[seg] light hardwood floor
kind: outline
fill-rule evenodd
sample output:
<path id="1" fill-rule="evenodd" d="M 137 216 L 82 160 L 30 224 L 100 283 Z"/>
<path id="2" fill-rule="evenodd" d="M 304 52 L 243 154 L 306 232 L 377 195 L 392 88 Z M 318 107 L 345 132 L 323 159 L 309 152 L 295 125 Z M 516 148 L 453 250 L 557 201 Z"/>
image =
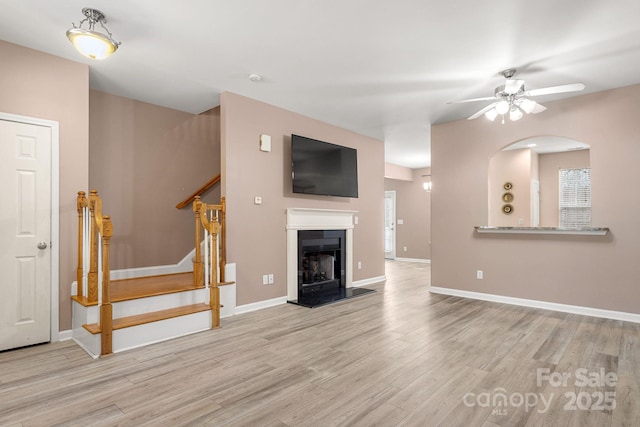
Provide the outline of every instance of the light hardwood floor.
<path id="1" fill-rule="evenodd" d="M 71 341 L 0 353 L 0 426 L 60 425 L 79 426 L 201 425 L 222 426 L 331 426 L 335 425 L 382 426 L 624 426 L 640 426 L 640 325 L 636 324 L 429 294 L 430 265 L 387 261 L 387 282 L 370 286 L 379 292 L 320 308 L 311 309 L 289 304 L 223 319 L 222 328 L 93 361 Z M 583 377 L 600 377 L 600 372 L 611 373 L 607 385 L 580 386 Z M 541 373 L 564 375 L 567 381 L 549 382 Z M 566 407 L 576 395 L 575 410 Z"/>

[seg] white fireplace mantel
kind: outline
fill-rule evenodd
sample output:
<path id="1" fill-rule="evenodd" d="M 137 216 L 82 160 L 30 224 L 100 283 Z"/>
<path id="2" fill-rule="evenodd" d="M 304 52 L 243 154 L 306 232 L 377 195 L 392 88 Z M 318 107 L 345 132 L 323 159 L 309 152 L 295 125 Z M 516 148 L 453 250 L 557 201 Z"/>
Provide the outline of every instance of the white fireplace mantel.
<path id="1" fill-rule="evenodd" d="M 353 277 L 353 239 L 354 215 L 359 211 L 304 208 L 290 208 L 286 209 L 287 219 L 286 227 L 287 233 L 287 300 L 298 300 L 298 230 L 346 230 L 345 244 L 346 252 L 345 279 L 347 288 L 352 287 Z"/>

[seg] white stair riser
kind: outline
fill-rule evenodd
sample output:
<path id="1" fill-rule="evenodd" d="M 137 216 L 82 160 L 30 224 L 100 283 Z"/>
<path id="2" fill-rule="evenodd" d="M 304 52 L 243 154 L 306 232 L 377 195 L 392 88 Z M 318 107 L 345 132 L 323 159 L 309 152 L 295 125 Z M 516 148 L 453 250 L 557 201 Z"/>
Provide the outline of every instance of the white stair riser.
<path id="1" fill-rule="evenodd" d="M 89 306 L 84 306 L 72 300 L 72 318 L 73 328 L 80 327 L 84 324 L 97 323 L 99 320 L 99 308 L 97 305 Z"/>
<path id="2" fill-rule="evenodd" d="M 236 284 L 230 285 L 219 286 L 220 292 L 220 301 L 222 306 L 220 314 L 222 318 L 233 316 L 235 314 L 236 302 Z"/>
<path id="3" fill-rule="evenodd" d="M 73 301 L 72 306 L 72 339 L 90 355 L 94 358 L 98 357 L 100 353 L 100 335 L 94 335 L 90 333 L 82 327 L 83 324 L 94 323 L 96 322 L 98 310 L 97 306 L 84 307 L 84 306 Z"/>
<path id="4" fill-rule="evenodd" d="M 195 313 L 127 328 L 119 329 L 113 331 L 113 341 L 112 348 L 115 353 L 151 344 L 206 330 L 211 329 L 211 311 L 202 311 L 204 312 Z"/>
<path id="5" fill-rule="evenodd" d="M 131 300 L 112 303 L 114 318 L 120 318 L 157 311 L 189 305 L 206 302 L 206 298 L 209 291 L 205 289 L 197 289 L 199 290 L 181 292 L 142 298 Z"/>

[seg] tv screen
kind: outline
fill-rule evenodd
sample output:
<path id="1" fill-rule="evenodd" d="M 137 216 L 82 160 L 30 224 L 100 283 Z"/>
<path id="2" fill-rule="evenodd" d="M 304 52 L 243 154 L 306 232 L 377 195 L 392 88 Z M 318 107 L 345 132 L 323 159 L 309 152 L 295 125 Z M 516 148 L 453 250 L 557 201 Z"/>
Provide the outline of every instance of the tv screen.
<path id="1" fill-rule="evenodd" d="M 334 196 L 358 198 L 357 150 L 293 134 L 291 138 L 292 148 L 292 177 L 294 193 Z"/>

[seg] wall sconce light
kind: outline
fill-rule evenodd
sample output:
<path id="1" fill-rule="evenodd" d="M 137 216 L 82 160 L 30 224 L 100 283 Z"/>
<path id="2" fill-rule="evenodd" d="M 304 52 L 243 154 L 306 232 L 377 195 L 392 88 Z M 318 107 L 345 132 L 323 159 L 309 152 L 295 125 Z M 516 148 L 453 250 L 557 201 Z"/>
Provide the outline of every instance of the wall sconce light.
<path id="1" fill-rule="evenodd" d="M 424 182 L 423 183 L 423 187 L 425 191 L 430 192 L 431 192 L 432 189 L 431 174 L 425 174 L 420 176 L 424 178 L 427 177 L 428 177 L 428 181 Z"/>
<path id="2" fill-rule="evenodd" d="M 73 27 L 66 32 L 67 37 L 77 50 L 85 56 L 91 59 L 103 59 L 111 55 L 117 50 L 121 43 L 114 40 L 111 33 L 106 27 L 106 17 L 102 12 L 96 9 L 88 8 L 83 8 L 82 11 L 85 17 L 77 26 L 72 23 Z M 98 22 L 107 34 L 105 35 L 93 29 Z M 85 29 L 82 25 L 87 24 Z"/>

